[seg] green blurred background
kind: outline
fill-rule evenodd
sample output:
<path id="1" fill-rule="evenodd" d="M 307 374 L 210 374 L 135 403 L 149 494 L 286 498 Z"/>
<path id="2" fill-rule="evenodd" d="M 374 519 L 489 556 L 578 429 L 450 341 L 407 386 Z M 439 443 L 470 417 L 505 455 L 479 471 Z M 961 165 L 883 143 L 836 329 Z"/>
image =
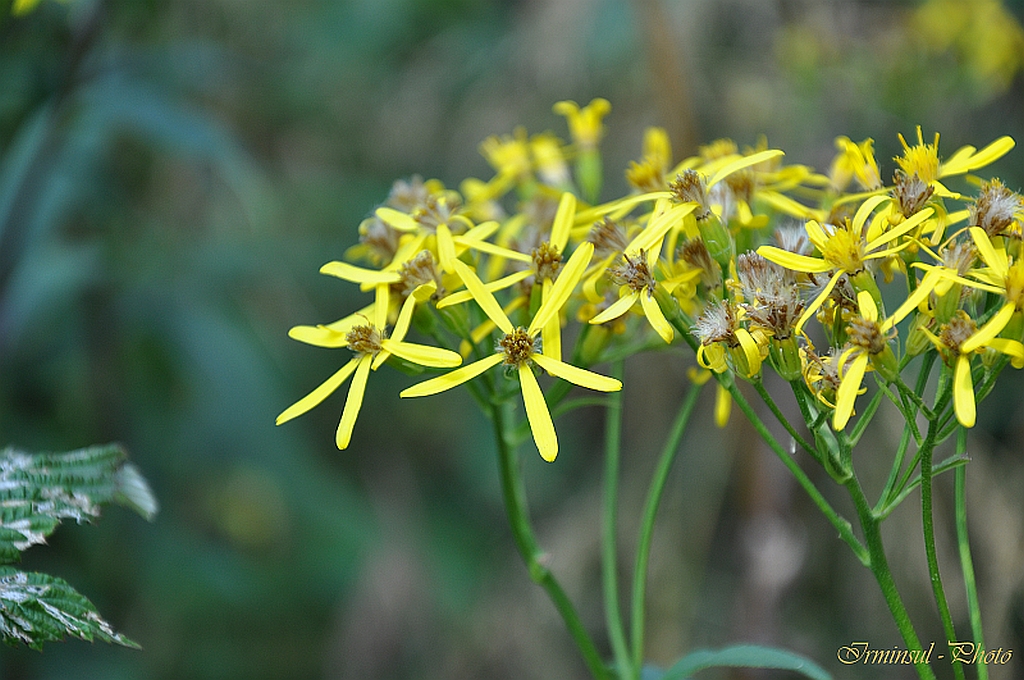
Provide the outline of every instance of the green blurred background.
<path id="1" fill-rule="evenodd" d="M 344 395 L 277 429 L 273 417 L 339 367 L 345 356 L 289 341 L 289 326 L 332 321 L 365 304 L 356 287 L 316 273 L 357 241 L 357 225 L 385 198 L 393 180 L 419 174 L 456 187 L 465 176 L 489 177 L 478 143 L 517 126 L 568 136 L 551 103 L 605 96 L 613 105 L 605 147 L 606 197 L 627 191 L 621 170 L 639 154 L 644 126 L 667 127 L 679 159 L 719 136 L 752 146 L 762 133 L 792 161 L 827 170 L 835 136 L 874 137 L 883 177 L 892 172 L 898 134 L 942 132 L 940 154 L 1007 134 L 1024 141 L 1024 3 L 981 0 L 893 2 L 802 0 L 338 0 L 44 0 L 32 14 L 12 18 L 0 0 L 0 220 L 0 444 L 50 451 L 120 440 L 151 482 L 163 508 L 153 525 L 115 508 L 93 527 L 66 526 L 26 555 L 23 566 L 67 578 L 144 652 L 74 641 L 34 651 L 0 648 L 0 676 L 7 678 L 583 678 L 586 672 L 545 595 L 528 580 L 506 529 L 488 426 L 465 393 L 399 403 L 405 376 L 384 370 L 372 380 L 350 449 L 339 453 L 332 442 Z M 836 647 L 865 638 L 881 648 L 899 643 L 875 585 L 737 416 L 724 432 L 710 426 L 711 403 L 701 405 L 666 494 L 652 561 L 649 657 L 664 666 L 689 649 L 746 640 L 776 644 L 808 654 L 841 678 L 873 677 L 835 664 Z M 988 641 L 1024 656 L 1024 552 L 1021 376 L 1014 371 L 984 408 L 973 436 L 969 492 Z M 598 544 L 601 413 L 583 410 L 559 422 L 564 448 L 554 466 L 525 455 L 532 507 L 551 562 L 594 630 L 602 629 Z M 641 500 L 692 358 L 664 352 L 627 364 L 622 566 L 628 574 Z M 894 567 L 925 639 L 940 639 L 920 547 L 919 518 L 912 498 L 887 525 Z M 1024 179 L 1019 148 L 991 169 L 1018 191 Z M 951 528 L 951 480 L 940 481 L 937 525 Z M 883 460 L 901 423 L 890 416 L 876 445 Z M 940 531 L 940 558 L 955 578 L 954 542 Z M 966 611 L 953 578 L 952 607 Z"/>

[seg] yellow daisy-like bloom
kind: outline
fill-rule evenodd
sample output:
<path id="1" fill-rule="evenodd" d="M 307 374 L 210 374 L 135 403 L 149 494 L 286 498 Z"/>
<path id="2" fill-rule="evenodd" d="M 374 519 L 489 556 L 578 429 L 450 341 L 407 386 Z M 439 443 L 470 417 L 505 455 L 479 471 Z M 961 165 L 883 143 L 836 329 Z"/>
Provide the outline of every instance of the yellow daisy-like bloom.
<path id="1" fill-rule="evenodd" d="M 477 303 L 496 326 L 504 333 L 493 354 L 456 370 L 410 387 L 401 393 L 401 397 L 415 397 L 431 395 L 450 389 L 476 377 L 492 367 L 502 364 L 518 373 L 526 413 L 537 448 L 545 461 L 554 461 L 558 451 L 558 443 L 551 416 L 533 370 L 534 363 L 552 375 L 590 389 L 607 392 L 621 390 L 620 381 L 566 363 L 549 355 L 538 347 L 539 334 L 551 318 L 556 317 L 572 293 L 588 262 L 593 248 L 592 244 L 583 243 L 576 250 L 527 328 L 515 327 L 492 294 L 468 265 L 456 260 L 455 268 Z"/>
<path id="2" fill-rule="evenodd" d="M 856 179 L 863 189 L 871 191 L 881 188 L 882 184 L 877 164 L 874 157 L 873 140 L 869 138 L 858 144 L 851 141 L 847 136 L 836 137 L 835 144 L 839 152 L 832 162 L 830 177 L 833 187 L 839 191 L 843 191 L 852 179 Z"/>
<path id="3" fill-rule="evenodd" d="M 484 284 L 485 288 L 491 293 L 508 288 L 534 275 L 534 285 L 541 285 L 543 303 L 550 295 L 553 285 L 563 265 L 561 256 L 568 244 L 570 232 L 577 205 L 576 196 L 566 191 L 561 197 L 553 223 L 549 240 L 541 244 L 528 255 L 503 249 L 503 254 L 517 260 L 530 263 L 531 267 Z M 559 315 L 554 315 L 543 328 L 543 339 L 546 355 L 561 359 L 560 338 L 561 323 Z M 467 289 L 446 297 L 437 304 L 439 309 L 455 304 L 465 302 L 473 298 L 471 291 Z M 494 328 L 488 327 L 487 332 Z"/>
<path id="4" fill-rule="evenodd" d="M 987 348 L 1010 356 L 1014 366 L 1018 368 L 1024 366 L 1024 345 L 1015 340 L 994 337 L 989 328 L 991 322 L 979 330 L 974 321 L 962 310 L 958 310 L 957 314 L 941 327 L 938 337 L 926 329 L 921 329 L 943 355 L 948 364 L 954 364 L 953 386 L 953 399 L 956 416 L 961 425 L 969 428 L 974 426 L 976 421 L 976 405 L 971 367 L 971 360 L 974 354 L 982 352 Z"/>
<path id="5" fill-rule="evenodd" d="M 755 251 L 768 260 L 794 271 L 809 273 L 833 273 L 828 283 L 817 297 L 806 309 L 796 325 L 795 332 L 799 332 L 807 321 L 814 315 L 828 297 L 843 274 L 854 275 L 862 271 L 869 260 L 887 257 L 905 248 L 907 243 L 891 245 L 926 220 L 933 214 L 932 208 L 925 208 L 886 232 L 878 228 L 879 221 L 873 222 L 871 230 L 866 228 L 868 218 L 880 204 L 892 200 L 886 196 L 873 196 L 862 204 L 852 220 L 841 226 L 823 225 L 814 220 L 808 221 L 804 226 L 810 240 L 820 253 L 820 258 L 790 252 L 774 246 L 763 245 Z"/>
<path id="6" fill-rule="evenodd" d="M 401 312 L 392 337 L 388 338 L 383 331 L 387 312 L 386 305 L 375 304 L 373 322 L 365 318 L 347 317 L 332 328 L 300 326 L 292 329 L 288 334 L 295 339 L 322 347 L 347 347 L 357 355 L 309 394 L 285 410 L 278 416 L 275 424 L 279 425 L 305 413 L 320 403 L 336 390 L 352 375 L 352 380 L 336 435 L 336 445 L 340 451 L 348 447 L 355 422 L 361 407 L 370 370 L 375 370 L 391 354 L 413 363 L 429 367 L 444 368 L 458 366 L 462 361 L 462 356 L 449 350 L 402 341 L 408 328 L 415 300 L 429 294 L 429 284 L 419 292 L 409 296 Z"/>
<path id="7" fill-rule="evenodd" d="M 894 314 L 879 323 L 879 311 L 870 292 L 858 291 L 857 298 L 860 315 L 851 319 L 847 330 L 850 346 L 840 354 L 836 364 L 840 382 L 836 394 L 835 411 L 833 415 L 833 428 L 837 431 L 844 429 L 854 412 L 854 402 L 861 389 L 862 380 L 870 362 L 887 377 L 894 378 L 897 371 L 895 358 L 889 345 L 889 339 L 893 335 L 895 326 L 912 311 L 929 295 L 939 276 L 938 272 L 927 276 Z"/>
<path id="8" fill-rule="evenodd" d="M 611 111 L 611 104 L 605 98 L 595 98 L 586 106 L 581 109 L 575 101 L 560 101 L 553 105 L 553 112 L 566 117 L 571 137 L 579 150 L 591 150 L 596 148 L 605 134 L 605 129 L 602 122 L 604 117 Z"/>
<path id="9" fill-rule="evenodd" d="M 950 191 L 937 180 L 946 177 L 960 175 L 990 164 L 1010 151 L 1016 143 L 1009 135 L 1001 137 L 979 151 L 973 146 L 965 146 L 959 149 L 946 161 L 939 161 L 938 151 L 939 133 L 935 134 L 932 144 L 924 144 L 921 127 L 917 126 L 917 144 L 910 146 L 902 135 L 898 135 L 904 150 L 903 155 L 894 159 L 903 171 L 909 176 L 916 174 L 921 180 L 934 186 L 938 195 L 948 197 L 959 198 L 958 194 Z"/>

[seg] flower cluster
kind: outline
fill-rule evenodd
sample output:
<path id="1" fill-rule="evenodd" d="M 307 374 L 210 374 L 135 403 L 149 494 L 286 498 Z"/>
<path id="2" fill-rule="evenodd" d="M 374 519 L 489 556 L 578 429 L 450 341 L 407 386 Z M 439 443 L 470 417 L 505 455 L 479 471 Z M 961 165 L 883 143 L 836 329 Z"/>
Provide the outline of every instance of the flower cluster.
<path id="1" fill-rule="evenodd" d="M 369 373 L 388 361 L 420 370 L 452 369 L 406 388 L 401 397 L 429 396 L 467 382 L 481 396 L 520 392 L 533 439 L 544 460 L 554 460 L 558 447 L 550 409 L 569 391 L 543 375 L 602 392 L 620 390 L 620 381 L 589 369 L 611 357 L 681 343 L 690 345 L 700 367 L 692 376 L 759 381 L 768 367 L 808 395 L 836 433 L 848 426 L 870 370 L 882 389 L 902 384 L 901 371 L 916 356 L 934 352 L 947 368 L 956 418 L 967 428 L 975 423 L 976 386 L 987 385 L 1005 365 L 1024 366 L 1024 263 L 1021 196 L 996 179 L 982 181 L 969 174 L 1006 154 L 1015 144 L 1005 136 L 979 150 L 968 145 L 942 158 L 937 134 L 928 143 L 918 128 L 915 144 L 904 140 L 887 184 L 870 140 L 836 139 L 837 154 L 827 173 L 783 161 L 784 153 L 763 142 L 747 150 L 723 139 L 674 164 L 667 134 L 657 127 L 646 132 L 641 155 L 624 173 L 632 193 L 601 203 L 600 145 L 610 104 L 598 99 L 584 107 L 561 101 L 554 110 L 567 118 L 571 141 L 565 142 L 549 132 L 489 138 L 480 149 L 495 171 L 490 180 L 468 179 L 456 190 L 418 178 L 396 183 L 387 201 L 359 226 L 360 241 L 342 262 L 330 262 L 320 271 L 359 285 L 374 298 L 366 307 L 332 324 L 292 328 L 291 338 L 321 347 L 344 348 L 355 354 L 337 373 L 279 416 L 279 424 L 310 409 L 352 376 L 336 443 L 347 447 Z M 972 195 L 958 193 L 946 185 L 955 176 L 978 188 Z M 404 341 L 413 327 L 432 340 L 431 346 Z"/>

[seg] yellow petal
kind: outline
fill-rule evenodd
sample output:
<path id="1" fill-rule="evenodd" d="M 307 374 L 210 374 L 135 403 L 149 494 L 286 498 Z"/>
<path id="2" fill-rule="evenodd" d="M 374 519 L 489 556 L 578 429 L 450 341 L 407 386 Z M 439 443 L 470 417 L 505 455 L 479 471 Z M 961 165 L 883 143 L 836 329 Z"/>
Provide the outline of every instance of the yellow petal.
<path id="1" fill-rule="evenodd" d="M 561 360 L 561 323 L 560 314 L 556 313 L 549 318 L 541 329 L 542 337 L 542 346 L 544 354 L 557 360 Z M 542 284 L 542 300 L 548 299 L 553 285 L 549 278 L 545 278 Z"/>
<path id="2" fill-rule="evenodd" d="M 642 307 L 647 318 L 651 325 L 665 342 L 670 344 L 674 338 L 674 332 L 672 327 L 665 317 L 656 300 L 645 292 L 641 292 L 639 296 Z"/>
<path id="3" fill-rule="evenodd" d="M 883 333 L 892 328 L 918 307 L 923 300 L 928 296 L 938 283 L 944 280 L 940 270 L 932 269 L 927 272 L 914 290 L 894 313 L 888 317 L 880 326 Z M 858 301 L 860 298 L 860 293 L 858 293 Z"/>
<path id="4" fill-rule="evenodd" d="M 641 250 L 650 251 L 655 250 L 654 246 L 662 241 L 665 235 L 674 227 L 678 226 L 684 218 L 695 210 L 697 206 L 693 203 L 686 203 L 675 205 L 661 212 L 656 208 L 644 230 L 631 241 L 626 250 L 632 252 Z M 659 206 L 668 206 L 668 201 L 660 202 Z"/>
<path id="5" fill-rule="evenodd" d="M 482 285 L 491 293 L 508 288 L 529 277 L 534 273 L 530 270 L 522 270 L 501 278 Z M 442 309 L 449 306 L 462 303 L 473 299 L 472 295 L 467 289 L 447 296 L 437 303 L 437 308 Z"/>
<path id="6" fill-rule="evenodd" d="M 489 318 L 505 333 L 511 333 L 514 329 L 512 324 L 493 295 L 484 285 L 469 266 L 458 260 L 453 260 L 454 269 L 468 289 L 474 299 Z"/>
<path id="7" fill-rule="evenodd" d="M 884 244 L 891 242 L 915 228 L 930 217 L 934 211 L 930 208 L 926 208 L 916 213 L 912 216 L 902 222 L 895 228 L 885 232 L 880 236 L 867 243 L 866 249 L 869 253 Z"/>
<path id="8" fill-rule="evenodd" d="M 856 294 L 861 317 L 869 321 L 877 321 L 878 317 L 878 311 L 873 298 L 868 291 L 860 291 Z"/>
<path id="9" fill-rule="evenodd" d="M 523 253 L 496 245 L 486 241 L 466 238 L 465 236 L 452 237 L 454 242 L 458 246 L 460 247 L 456 249 L 460 252 L 466 248 L 496 256 L 515 260 L 526 263 L 532 263 L 533 259 L 531 255 Z"/>
<path id="10" fill-rule="evenodd" d="M 450 230 L 446 224 L 442 223 L 436 227 L 436 238 L 439 263 L 443 271 L 447 273 L 452 271 L 452 264 L 456 258 L 456 252 L 452 234 Z"/>
<path id="11" fill-rule="evenodd" d="M 784 155 L 783 151 L 770 149 L 747 156 L 743 157 L 724 166 L 709 180 L 707 186 L 711 187 L 735 172 L 742 169 L 755 165 L 764 161 Z"/>
<path id="12" fill-rule="evenodd" d="M 527 416 L 535 442 L 542 458 L 548 462 L 554 461 L 558 451 L 558 443 L 552 420 L 543 394 L 531 369 L 528 365 L 524 364 L 519 367 L 520 383 Z"/>
<path id="13" fill-rule="evenodd" d="M 559 251 L 563 251 L 568 243 L 569 233 L 574 221 L 577 203 L 576 197 L 571 192 L 564 192 L 561 197 L 557 211 L 553 222 L 551 234 L 549 241 L 551 245 L 558 249 Z"/>
<path id="14" fill-rule="evenodd" d="M 757 195 L 759 199 L 763 201 L 778 211 L 794 217 L 807 220 L 812 219 L 824 219 L 822 213 L 823 211 L 808 207 L 778 192 L 769 190 L 759 190 Z"/>
<path id="15" fill-rule="evenodd" d="M 605 392 L 619 391 L 623 385 L 619 380 L 577 367 L 541 354 L 533 354 L 533 360 L 550 374 L 577 385 L 594 390 Z"/>
<path id="16" fill-rule="evenodd" d="M 372 355 L 364 355 L 359 358 L 356 370 L 351 383 L 342 415 L 336 434 L 336 442 L 338 450 L 344 450 L 349 444 L 353 428 L 362 404 L 365 389 L 372 361 Z"/>
<path id="17" fill-rule="evenodd" d="M 550 318 L 556 315 L 574 291 L 576 285 L 588 266 L 594 251 L 594 245 L 589 242 L 581 242 L 569 260 L 561 269 L 548 297 L 542 302 L 529 326 L 528 332 L 533 335 L 546 324 Z"/>
<path id="18" fill-rule="evenodd" d="M 590 324 L 601 324 L 617 318 L 628 311 L 638 299 L 640 294 L 634 291 L 630 291 L 589 321 Z"/>
<path id="19" fill-rule="evenodd" d="M 495 220 L 489 220 L 471 228 L 461 236 L 466 239 L 482 241 L 487 239 L 500 229 L 500 224 Z"/>
<path id="20" fill-rule="evenodd" d="M 455 387 L 479 375 L 490 368 L 502 362 L 504 358 L 504 354 L 494 354 L 435 378 L 421 382 L 404 390 L 399 395 L 403 398 L 429 396 Z"/>
<path id="21" fill-rule="evenodd" d="M 993 245 L 986 232 L 979 227 L 971 227 L 969 231 L 978 249 L 980 255 L 985 262 L 1000 278 L 1004 278 L 1007 274 L 1009 270 L 1009 266 L 1005 250 L 1001 248 L 996 249 Z"/>
<path id="22" fill-rule="evenodd" d="M 953 385 L 954 392 L 953 397 L 955 410 L 958 421 L 965 427 L 970 428 L 974 426 L 976 421 L 976 409 L 970 365 L 969 355 L 962 354 L 958 357 L 955 369 Z"/>
<path id="23" fill-rule="evenodd" d="M 375 212 L 376 216 L 386 224 L 400 231 L 414 232 L 420 229 L 420 225 L 410 215 L 388 207 L 380 207 Z"/>
<path id="24" fill-rule="evenodd" d="M 860 389 L 862 380 L 869 360 L 869 355 L 862 351 L 857 354 L 849 368 L 841 378 L 840 386 L 837 392 L 836 408 L 834 413 L 833 428 L 837 431 L 843 430 L 853 414 L 855 399 Z"/>
<path id="25" fill-rule="evenodd" d="M 794 332 L 799 334 L 806 323 L 818 310 L 831 293 L 842 273 L 843 272 L 836 272 L 822 291 L 808 307 L 804 311 L 794 328 Z"/>
<path id="26" fill-rule="evenodd" d="M 958 152 L 940 167 L 940 177 L 965 173 L 990 164 L 1010 151 L 1016 144 L 1010 136 L 1004 136 L 991 143 L 978 152 L 966 157 L 961 157 Z"/>
<path id="27" fill-rule="evenodd" d="M 888 195 L 874 195 L 865 200 L 858 209 L 854 217 L 852 224 L 855 233 L 859 234 L 863 232 L 863 227 L 866 222 L 868 217 L 880 204 L 892 200 Z"/>
<path id="28" fill-rule="evenodd" d="M 361 357 L 355 357 L 307 395 L 281 413 L 276 420 L 276 425 L 282 424 L 310 410 L 319 404 L 331 394 L 353 373 Z"/>
<path id="29" fill-rule="evenodd" d="M 462 363 L 462 357 L 457 353 L 447 349 L 389 339 L 385 339 L 381 343 L 384 349 L 397 356 L 410 362 L 425 366 L 443 368 L 455 367 Z"/>
<path id="30" fill-rule="evenodd" d="M 1011 357 L 1012 365 L 1018 369 L 1024 367 L 1024 344 L 1015 340 L 1003 338 L 994 338 L 988 342 L 987 346 Z"/>
<path id="31" fill-rule="evenodd" d="M 401 280 L 401 275 L 396 271 L 385 271 L 373 270 L 354 266 L 344 262 L 332 261 L 320 267 L 320 273 L 336 277 L 344 280 L 362 284 L 371 284 L 371 285 L 396 283 Z"/>
<path id="32" fill-rule="evenodd" d="M 375 296 L 373 324 L 377 329 L 384 330 L 387 324 L 390 307 L 390 284 L 378 284 L 375 288 Z"/>
<path id="33" fill-rule="evenodd" d="M 345 347 L 347 343 L 347 331 L 343 332 L 332 329 L 322 325 L 320 326 L 295 326 L 288 331 L 289 338 L 314 346 L 329 348 Z"/>
<path id="34" fill-rule="evenodd" d="M 1015 305 L 1011 302 L 1007 302 L 993 317 L 964 342 L 960 345 L 960 354 L 969 354 L 985 346 L 1005 328 L 1013 314 Z"/>
<path id="35" fill-rule="evenodd" d="M 762 245 L 755 251 L 762 257 L 793 271 L 812 273 L 823 273 L 830 270 L 834 267 L 822 258 L 811 257 L 790 252 L 774 246 Z"/>
<path id="36" fill-rule="evenodd" d="M 726 428 L 731 413 L 732 399 L 730 392 L 719 383 L 716 386 L 716 396 L 714 414 L 715 422 L 717 427 L 722 428 Z"/>
<path id="37" fill-rule="evenodd" d="M 741 328 L 736 330 L 735 335 L 740 344 L 746 358 L 748 369 L 746 377 L 751 378 L 757 375 L 760 371 L 761 358 L 759 349 L 756 342 L 750 333 L 745 329 Z"/>
<path id="38" fill-rule="evenodd" d="M 659 191 L 629 196 L 577 212 L 574 220 L 575 224 L 586 224 L 618 210 L 628 213 L 635 206 L 645 202 L 669 198 L 671 194 L 666 191 Z"/>

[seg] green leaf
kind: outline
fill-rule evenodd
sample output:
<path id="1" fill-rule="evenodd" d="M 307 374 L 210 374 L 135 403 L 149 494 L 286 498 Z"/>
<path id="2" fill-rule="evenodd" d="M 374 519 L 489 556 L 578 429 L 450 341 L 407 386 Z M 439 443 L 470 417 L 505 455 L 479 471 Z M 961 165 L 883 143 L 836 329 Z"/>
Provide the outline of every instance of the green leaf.
<path id="1" fill-rule="evenodd" d="M 157 513 L 157 503 L 148 485 L 136 468 L 128 462 L 125 450 L 120 445 L 110 444 L 80 449 L 72 452 L 29 454 L 9 448 L 0 453 L 0 562 L 14 562 L 22 550 L 45 541 L 63 519 L 73 519 L 80 524 L 99 516 L 101 503 L 116 503 L 132 509 L 149 520 Z"/>
<path id="2" fill-rule="evenodd" d="M 798 654 L 780 649 L 755 645 L 737 645 L 717 650 L 697 650 L 685 656 L 661 676 L 656 676 L 658 680 L 684 680 L 699 671 L 716 667 L 732 667 L 767 668 L 794 671 L 814 680 L 831 680 L 831 675 L 812 661 Z"/>
<path id="3" fill-rule="evenodd" d="M 8 644 L 24 643 L 34 649 L 41 649 L 44 642 L 61 641 L 69 635 L 90 641 L 99 640 L 135 648 L 139 646 L 126 637 L 114 632 L 110 624 L 101 618 L 93 604 L 61 579 L 43 574 L 21 572 L 9 566 L 0 566 L 0 634 Z"/>

